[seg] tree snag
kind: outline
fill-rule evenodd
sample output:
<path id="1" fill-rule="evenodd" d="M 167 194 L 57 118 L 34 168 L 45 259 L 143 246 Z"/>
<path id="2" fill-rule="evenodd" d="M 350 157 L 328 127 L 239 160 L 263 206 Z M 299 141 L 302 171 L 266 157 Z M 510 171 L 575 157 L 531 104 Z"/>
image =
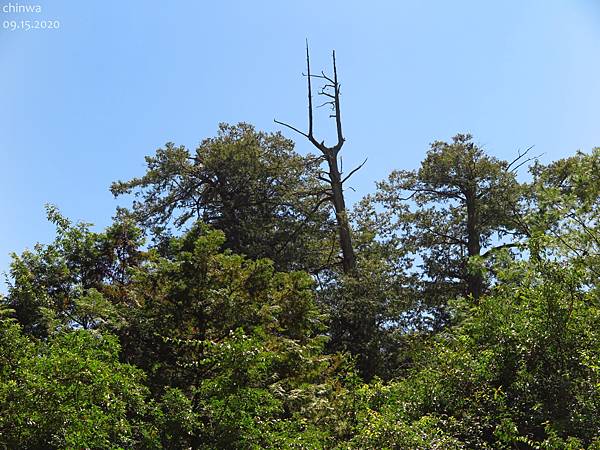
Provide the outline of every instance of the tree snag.
<path id="1" fill-rule="evenodd" d="M 319 176 L 320 180 L 328 183 L 329 187 L 326 194 L 333 206 L 335 213 L 342 256 L 342 265 L 344 273 L 350 274 L 355 272 L 356 264 L 351 235 L 351 230 L 344 198 L 343 185 L 349 178 L 365 164 L 366 160 L 347 175 L 342 178 L 341 164 L 338 164 L 338 156 L 345 141 L 343 135 L 340 108 L 340 85 L 338 81 L 335 52 L 332 53 L 333 65 L 333 79 L 322 71 L 320 75 L 311 74 L 308 41 L 306 47 L 307 75 L 302 74 L 307 77 L 308 91 L 308 132 L 304 132 L 286 123 L 274 119 L 274 122 L 286 127 L 307 138 L 310 143 L 320 151 L 323 160 L 327 162 L 328 170 L 322 172 Z M 336 123 L 337 141 L 335 145 L 331 146 L 325 145 L 324 140 L 319 141 L 314 137 L 313 128 L 312 78 L 324 80 L 324 84 L 318 94 L 328 99 L 320 106 L 330 105 L 332 112 L 329 117 L 334 118 Z"/>

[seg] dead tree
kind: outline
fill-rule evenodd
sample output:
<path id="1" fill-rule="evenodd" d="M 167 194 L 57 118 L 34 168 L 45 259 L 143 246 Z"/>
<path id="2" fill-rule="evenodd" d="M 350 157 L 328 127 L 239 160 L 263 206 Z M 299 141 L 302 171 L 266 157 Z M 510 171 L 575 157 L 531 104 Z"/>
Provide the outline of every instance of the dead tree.
<path id="1" fill-rule="evenodd" d="M 306 48 L 306 53 L 308 94 L 308 133 L 286 123 L 275 120 L 275 123 L 282 125 L 298 133 L 308 139 L 310 143 L 318 149 L 327 165 L 328 169 L 319 175 L 319 179 L 329 185 L 326 194 L 334 208 L 342 257 L 343 273 L 350 274 L 355 273 L 356 265 L 354 249 L 352 243 L 351 231 L 345 203 L 343 185 L 351 176 L 363 166 L 366 160 L 344 177 L 338 160 L 339 154 L 345 141 L 342 130 L 342 123 L 340 109 L 340 85 L 338 81 L 335 54 L 334 50 L 332 55 L 333 63 L 333 78 L 323 72 L 319 75 L 311 74 L 308 42 Z M 313 103 L 311 82 L 313 78 L 324 80 L 324 84 L 318 94 L 324 96 L 327 100 L 319 107 L 329 105 L 333 111 L 329 117 L 336 119 L 337 143 L 332 146 L 325 145 L 324 140 L 319 142 L 313 135 Z"/>

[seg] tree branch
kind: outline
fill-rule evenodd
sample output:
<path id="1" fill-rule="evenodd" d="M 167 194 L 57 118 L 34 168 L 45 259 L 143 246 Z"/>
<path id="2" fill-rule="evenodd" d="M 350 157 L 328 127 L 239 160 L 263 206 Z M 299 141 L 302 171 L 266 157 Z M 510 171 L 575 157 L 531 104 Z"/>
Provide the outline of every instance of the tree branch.
<path id="1" fill-rule="evenodd" d="M 366 162 L 367 162 L 368 158 L 365 158 L 365 159 L 359 166 L 354 169 L 344 178 L 343 178 L 341 182 L 342 184 L 346 181 L 355 173 L 363 167 Z"/>
<path id="2" fill-rule="evenodd" d="M 310 135 L 309 135 L 294 127 L 286 123 L 274 119 L 274 122 L 281 125 L 286 127 L 296 132 L 305 137 L 310 139 Z"/>
<path id="3" fill-rule="evenodd" d="M 511 166 L 521 159 L 523 157 L 527 155 L 527 153 L 534 147 L 533 145 L 528 148 L 527 148 L 522 154 L 520 150 L 518 150 L 518 155 L 515 159 L 510 162 L 506 168 L 507 171 L 510 170 Z"/>
<path id="4" fill-rule="evenodd" d="M 340 101 L 339 97 L 340 91 L 340 86 L 338 82 L 336 62 L 335 53 L 335 49 L 332 53 L 333 64 L 334 78 L 332 82 L 334 86 L 335 104 L 335 113 L 337 133 L 338 141 L 334 148 L 335 155 L 339 152 L 344 142 L 344 136 L 343 138 L 342 128 L 340 108 Z"/>
<path id="5" fill-rule="evenodd" d="M 312 138 L 313 134 L 313 119 L 312 96 L 311 79 L 310 68 L 310 64 L 309 51 L 308 40 L 306 40 L 306 51 L 307 71 L 308 77 L 307 75 L 308 85 L 308 125 L 308 137 Z"/>
<path id="6" fill-rule="evenodd" d="M 522 153 L 519 151 L 517 156 L 514 160 L 510 162 L 506 168 L 507 173 L 509 171 L 514 173 L 521 167 L 527 163 L 531 161 L 536 160 L 544 154 L 544 153 L 539 154 L 539 155 L 528 158 L 522 161 L 517 165 L 511 169 L 512 166 L 518 162 L 525 156 L 526 156 L 529 151 L 535 147 L 533 145 L 528 148 Z"/>
<path id="7" fill-rule="evenodd" d="M 520 243 L 514 242 L 512 243 L 508 243 L 499 245 L 491 248 L 485 252 L 481 255 L 482 258 L 486 258 L 496 251 L 501 249 L 508 248 L 513 248 L 517 247 L 521 244 Z"/>

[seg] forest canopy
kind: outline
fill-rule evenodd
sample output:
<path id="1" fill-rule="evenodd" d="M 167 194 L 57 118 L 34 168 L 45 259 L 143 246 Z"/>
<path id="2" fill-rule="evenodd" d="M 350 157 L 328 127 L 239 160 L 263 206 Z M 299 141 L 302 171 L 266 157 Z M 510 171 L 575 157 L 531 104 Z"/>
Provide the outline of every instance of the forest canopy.
<path id="1" fill-rule="evenodd" d="M 290 139 L 243 124 L 221 125 L 215 137 L 206 139 L 193 151 L 170 142 L 146 159 L 147 171 L 136 178 L 111 185 L 113 195 L 133 194 L 133 206 L 118 210 L 109 228 L 95 232 L 91 224 L 72 221 L 51 205 L 46 214 L 57 230 L 53 241 L 12 256 L 7 295 L 0 300 L 0 448 L 194 448 L 565 449 L 600 448 L 600 226 L 600 148 L 546 164 L 524 153 L 507 162 L 485 152 L 469 134 L 459 134 L 449 142 L 433 141 L 418 170 L 395 170 L 358 204 L 341 215 L 332 202 L 332 176 L 323 176 L 324 155 L 299 155 Z M 348 223 L 354 260 L 352 266 L 345 264 L 340 231 Z M 529 166 L 529 182 L 520 182 L 516 172 Z"/>

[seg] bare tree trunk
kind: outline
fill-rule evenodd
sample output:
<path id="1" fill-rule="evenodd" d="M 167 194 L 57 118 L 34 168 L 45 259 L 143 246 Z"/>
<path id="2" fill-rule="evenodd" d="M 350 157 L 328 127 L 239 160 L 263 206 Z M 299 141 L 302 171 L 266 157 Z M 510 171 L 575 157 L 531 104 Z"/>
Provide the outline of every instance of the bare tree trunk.
<path id="1" fill-rule="evenodd" d="M 478 226 L 477 207 L 475 195 L 475 192 L 469 192 L 466 199 L 467 213 L 467 249 L 469 257 L 473 257 L 480 256 L 481 250 L 480 234 Z M 482 294 L 483 288 L 483 280 L 481 274 L 477 273 L 468 273 L 467 277 L 468 293 L 471 294 L 475 302 L 478 302 Z"/>
<path id="2" fill-rule="evenodd" d="M 338 228 L 340 247 L 343 255 L 342 262 L 344 273 L 352 273 L 355 269 L 355 256 L 351 238 L 351 232 L 347 214 L 343 192 L 343 185 L 337 163 L 337 158 L 328 161 L 329 167 L 329 176 L 331 181 L 332 201 L 336 216 L 336 221 Z"/>
<path id="3" fill-rule="evenodd" d="M 355 273 L 356 267 L 355 255 L 352 243 L 351 232 L 344 196 L 343 185 L 352 175 L 364 165 L 365 161 L 343 178 L 338 163 L 338 155 L 345 141 L 343 136 L 339 97 L 340 93 L 340 85 L 338 81 L 335 55 L 333 51 L 333 79 L 323 72 L 319 75 L 311 75 L 308 43 L 306 49 L 308 90 L 308 132 L 306 133 L 288 124 L 274 120 L 279 124 L 287 127 L 307 138 L 319 151 L 328 165 L 328 172 L 323 171 L 319 179 L 327 183 L 329 187 L 327 194 L 334 208 L 342 259 L 343 273 L 350 274 Z M 337 143 L 329 148 L 323 141 L 319 142 L 313 135 L 313 112 L 311 78 L 318 78 L 324 80 L 324 85 L 318 93 L 328 99 L 323 105 L 330 105 L 333 112 L 330 116 L 336 120 Z"/>

